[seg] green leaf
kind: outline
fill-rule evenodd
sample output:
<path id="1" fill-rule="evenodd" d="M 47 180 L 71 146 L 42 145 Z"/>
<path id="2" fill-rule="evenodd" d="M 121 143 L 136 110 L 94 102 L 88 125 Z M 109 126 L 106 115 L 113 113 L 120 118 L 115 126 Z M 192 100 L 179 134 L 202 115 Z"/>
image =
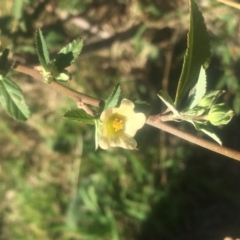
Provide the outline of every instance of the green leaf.
<path id="1" fill-rule="evenodd" d="M 22 16 L 23 12 L 23 8 L 24 0 L 17 0 L 19 1 L 14 1 L 12 5 L 12 15 L 16 20 L 20 20 Z"/>
<path id="2" fill-rule="evenodd" d="M 210 56 L 210 48 L 208 36 L 206 27 L 202 15 L 197 6 L 194 0 L 189 0 L 190 4 L 190 26 L 188 34 L 187 47 L 182 70 L 178 84 L 175 100 L 175 106 L 178 107 L 186 96 L 190 89 L 196 84 L 201 66 L 204 65 Z"/>
<path id="3" fill-rule="evenodd" d="M 209 126 L 200 122 L 196 121 L 189 120 L 188 122 L 192 123 L 196 129 L 201 131 L 210 137 L 214 140 L 221 145 L 222 145 L 222 143 L 220 139 L 219 138 Z"/>
<path id="4" fill-rule="evenodd" d="M 211 122 L 211 124 L 215 125 L 216 126 L 226 124 L 228 124 L 234 115 L 234 112 L 224 103 L 220 103 L 222 104 L 217 104 L 212 106 L 208 114 L 207 119 L 207 120 Z"/>
<path id="5" fill-rule="evenodd" d="M 165 92 L 164 92 L 161 90 L 157 95 L 173 113 L 176 116 L 180 116 L 179 112 L 177 111 L 173 102 L 170 96 Z"/>
<path id="6" fill-rule="evenodd" d="M 114 88 L 111 94 L 105 101 L 104 109 L 103 110 L 107 109 L 108 108 L 112 108 L 116 107 L 119 101 L 120 95 L 121 93 L 121 89 L 120 84 L 117 84 Z"/>
<path id="7" fill-rule="evenodd" d="M 13 82 L 9 79 L 9 78 L 5 77 L 0 81 L 0 101 L 3 108 L 15 119 L 19 121 L 23 121 L 27 120 L 30 116 L 30 112 L 28 107 L 25 102 L 21 89 Z"/>
<path id="8" fill-rule="evenodd" d="M 192 98 L 192 103 L 190 105 L 189 109 L 191 109 L 195 107 L 200 101 L 204 96 L 206 92 L 206 87 L 207 85 L 206 74 L 205 70 L 202 66 L 200 72 L 198 79 L 196 86 L 195 86 L 193 91 L 194 91 Z"/>
<path id="9" fill-rule="evenodd" d="M 95 150 L 97 150 L 99 145 L 99 139 L 101 135 L 102 129 L 102 123 L 99 119 L 95 119 Z"/>
<path id="10" fill-rule="evenodd" d="M 46 70 L 50 61 L 49 58 L 49 54 L 47 48 L 46 43 L 41 30 L 39 29 L 37 29 L 36 34 L 36 48 L 39 60 L 42 66 L 43 66 Z"/>
<path id="11" fill-rule="evenodd" d="M 61 49 L 59 53 L 58 53 L 54 62 L 57 67 L 59 70 L 60 71 L 69 66 L 74 62 L 80 53 L 82 49 L 83 45 L 83 41 L 81 39 L 78 39 L 74 40 Z"/>
<path id="12" fill-rule="evenodd" d="M 66 113 L 65 113 L 63 117 L 64 117 L 70 120 L 78 121 L 89 124 L 94 125 L 94 119 L 95 121 L 94 117 L 93 117 L 85 112 L 83 109 L 73 109 L 75 110 L 71 110 Z"/>
<path id="13" fill-rule="evenodd" d="M 183 117 L 184 120 L 184 116 L 200 116 L 204 114 L 207 110 L 208 109 L 204 108 L 196 106 L 197 107 L 195 107 L 191 109 L 189 109 L 183 112 L 182 112 L 181 116 Z"/>

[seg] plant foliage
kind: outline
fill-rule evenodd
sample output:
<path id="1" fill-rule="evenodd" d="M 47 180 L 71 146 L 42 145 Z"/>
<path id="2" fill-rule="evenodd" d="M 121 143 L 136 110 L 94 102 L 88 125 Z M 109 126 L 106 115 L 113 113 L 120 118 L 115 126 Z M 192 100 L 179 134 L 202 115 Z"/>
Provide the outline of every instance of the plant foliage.
<path id="1" fill-rule="evenodd" d="M 0 101 L 3 108 L 15 119 L 19 121 L 23 121 L 27 120 L 30 116 L 30 112 L 28 107 L 25 102 L 21 89 L 12 81 L 7 77 L 3 77 L 3 78 L 0 82 Z"/>
<path id="2" fill-rule="evenodd" d="M 187 46 L 186 54 L 185 54 L 183 66 L 178 85 L 176 93 L 175 102 L 174 102 L 177 108 L 181 103 L 190 89 L 196 84 L 201 67 L 207 62 L 210 56 L 210 48 L 208 36 L 206 26 L 204 20 L 200 11 L 197 5 L 194 0 L 190 0 L 190 23 L 188 35 Z"/>

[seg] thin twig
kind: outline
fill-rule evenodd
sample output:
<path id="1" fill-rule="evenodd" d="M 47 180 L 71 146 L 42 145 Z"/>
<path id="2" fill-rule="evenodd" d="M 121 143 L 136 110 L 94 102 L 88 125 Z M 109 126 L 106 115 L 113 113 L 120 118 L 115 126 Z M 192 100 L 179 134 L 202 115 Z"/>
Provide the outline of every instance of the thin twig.
<path id="1" fill-rule="evenodd" d="M 52 82 L 48 85 L 62 94 L 74 100 L 78 103 L 81 102 L 92 106 L 99 107 L 101 102 L 100 100 L 78 92 L 68 87 L 57 82 L 54 81 Z M 27 67 L 19 64 L 17 64 L 14 68 L 15 71 L 23 73 L 28 75 L 42 82 L 44 81 L 44 80 L 41 74 L 36 70 L 32 68 Z"/>
<path id="2" fill-rule="evenodd" d="M 165 123 L 161 121 L 161 118 L 154 116 L 149 116 L 145 124 L 147 124 L 162 130 L 195 144 L 210 150 L 231 158 L 240 161 L 240 152 L 218 145 L 214 143 L 187 133 Z M 77 102 L 82 101 L 83 103 L 98 107 L 100 106 L 101 100 L 85 95 L 56 82 L 51 82 L 50 86 L 58 91 L 62 94 L 69 97 Z M 40 73 L 36 70 L 25 66 L 20 65 L 16 65 L 14 68 L 16 71 L 27 74 L 40 81 L 44 80 Z"/>
<path id="3" fill-rule="evenodd" d="M 235 8 L 240 9 L 240 4 L 232 1 L 224 0 L 217 0 L 220 2 Z"/>
<path id="4" fill-rule="evenodd" d="M 200 146 L 205 148 L 236 160 L 240 161 L 240 152 L 231 149 L 226 147 L 224 147 L 209 141 L 195 136 L 180 130 L 163 122 L 162 121 L 157 119 L 150 116 L 147 120 L 147 124 L 167 132 L 183 139 Z"/>

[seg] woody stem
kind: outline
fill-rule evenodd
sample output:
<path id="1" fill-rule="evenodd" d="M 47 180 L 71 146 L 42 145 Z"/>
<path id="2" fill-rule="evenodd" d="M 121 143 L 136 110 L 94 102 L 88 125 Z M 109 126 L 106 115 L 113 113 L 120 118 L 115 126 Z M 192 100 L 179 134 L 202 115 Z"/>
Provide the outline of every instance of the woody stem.
<path id="1" fill-rule="evenodd" d="M 192 143 L 198 145 L 202 147 L 218 153 L 233 159 L 240 161 L 240 152 L 219 145 L 198 137 L 185 132 L 163 122 L 170 120 L 165 116 L 159 117 L 153 116 L 149 116 L 146 122 L 146 124 L 150 125 L 156 128 L 160 129 Z M 48 85 L 62 94 L 71 98 L 78 104 L 80 102 L 93 106 L 98 107 L 101 105 L 101 100 L 92 97 L 81 93 L 76 91 L 61 84 L 54 81 Z M 37 70 L 18 64 L 13 67 L 15 71 L 23 73 L 28 75 L 39 81 L 44 81 L 43 77 Z"/>

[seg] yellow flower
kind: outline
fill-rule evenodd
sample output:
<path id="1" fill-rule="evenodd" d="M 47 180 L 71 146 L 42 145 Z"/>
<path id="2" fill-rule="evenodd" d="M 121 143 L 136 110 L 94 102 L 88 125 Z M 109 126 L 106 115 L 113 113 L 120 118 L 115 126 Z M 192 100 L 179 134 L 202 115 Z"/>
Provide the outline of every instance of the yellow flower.
<path id="1" fill-rule="evenodd" d="M 135 113 L 133 109 L 134 109 L 134 103 L 124 98 L 118 108 L 109 108 L 102 112 L 100 119 L 103 123 L 101 139 L 100 137 L 99 142 L 99 146 L 103 149 L 107 149 L 110 147 L 121 147 L 127 149 L 136 149 L 137 143 L 133 137 L 136 133 L 138 129 L 142 128 L 146 120 L 145 114 L 141 113 Z"/>

